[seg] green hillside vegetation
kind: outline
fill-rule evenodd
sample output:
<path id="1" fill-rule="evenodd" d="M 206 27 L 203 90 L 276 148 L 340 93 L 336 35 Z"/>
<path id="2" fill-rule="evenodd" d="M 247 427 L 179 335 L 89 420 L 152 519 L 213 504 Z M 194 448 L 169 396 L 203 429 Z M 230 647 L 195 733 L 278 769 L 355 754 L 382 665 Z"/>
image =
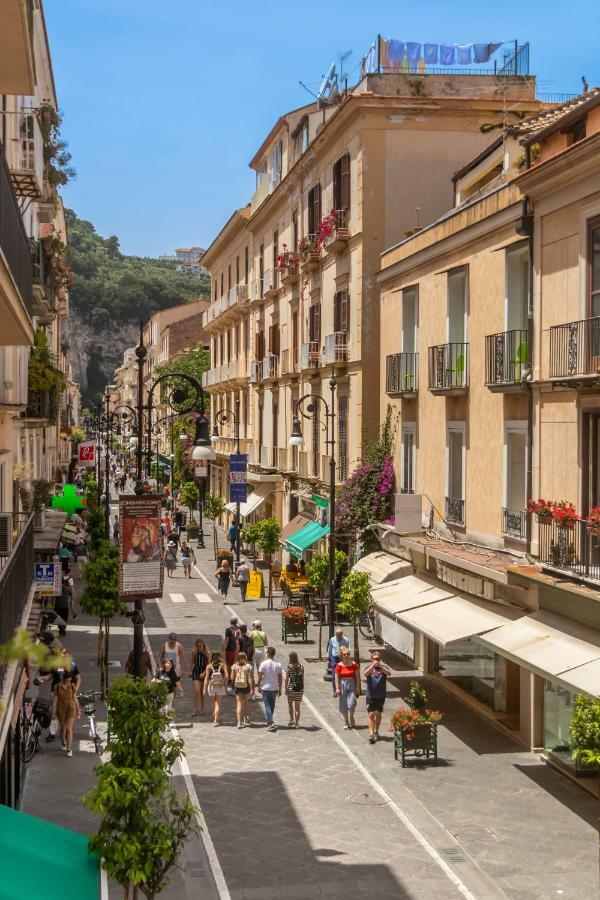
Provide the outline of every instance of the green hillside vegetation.
<path id="1" fill-rule="evenodd" d="M 104 238 L 97 233 L 92 223 L 78 218 L 72 210 L 65 210 L 69 240 L 69 255 L 75 282 L 70 291 L 70 306 L 97 332 L 119 323 L 145 321 L 154 312 L 197 299 L 201 296 L 209 297 L 210 283 L 209 276 L 199 279 L 176 272 L 173 261 L 121 254 L 118 238 L 114 235 Z"/>

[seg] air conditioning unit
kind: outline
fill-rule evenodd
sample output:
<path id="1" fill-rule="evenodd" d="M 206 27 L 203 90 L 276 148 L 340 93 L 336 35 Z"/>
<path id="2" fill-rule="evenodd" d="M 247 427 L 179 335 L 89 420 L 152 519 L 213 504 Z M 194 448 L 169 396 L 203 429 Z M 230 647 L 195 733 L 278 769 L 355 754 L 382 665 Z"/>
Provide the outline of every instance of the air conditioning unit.
<path id="1" fill-rule="evenodd" d="M 422 533 L 422 494 L 397 493 L 395 496 L 395 533 L 414 534 Z"/>
<path id="2" fill-rule="evenodd" d="M 9 556 L 12 551 L 12 514 L 8 513 L 0 513 L 0 556 Z"/>

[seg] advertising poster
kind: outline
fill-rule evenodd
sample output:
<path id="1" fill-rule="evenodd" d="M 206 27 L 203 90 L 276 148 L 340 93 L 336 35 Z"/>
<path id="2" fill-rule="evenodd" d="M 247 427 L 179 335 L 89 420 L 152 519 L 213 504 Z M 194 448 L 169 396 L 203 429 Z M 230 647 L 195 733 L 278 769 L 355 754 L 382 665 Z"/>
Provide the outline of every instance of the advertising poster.
<path id="1" fill-rule="evenodd" d="M 96 447 L 94 442 L 89 441 L 78 444 L 78 466 L 91 467 L 91 468 L 95 467 L 96 461 Z"/>
<path id="2" fill-rule="evenodd" d="M 120 593 L 123 598 L 153 598 L 162 597 L 163 571 L 159 530 L 161 511 L 161 505 L 159 496 L 147 495 L 136 497 L 127 494 L 119 499 L 120 535 Z"/>
<path id="3" fill-rule="evenodd" d="M 230 502 L 236 502 L 243 503 L 247 502 L 247 454 L 235 454 L 231 453 L 229 460 L 230 483 L 229 498 Z"/>

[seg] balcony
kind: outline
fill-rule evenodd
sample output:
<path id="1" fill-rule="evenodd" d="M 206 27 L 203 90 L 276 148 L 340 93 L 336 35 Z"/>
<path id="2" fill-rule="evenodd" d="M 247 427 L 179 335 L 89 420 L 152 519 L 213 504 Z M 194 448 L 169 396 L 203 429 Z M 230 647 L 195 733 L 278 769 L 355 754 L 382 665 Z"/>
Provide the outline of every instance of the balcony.
<path id="1" fill-rule="evenodd" d="M 16 194 L 36 200 L 41 200 L 44 196 L 45 171 L 43 153 L 43 140 L 37 116 L 33 113 L 21 113 L 17 118 L 16 126 L 17 132 L 14 137 L 15 150 L 13 154 L 11 173 L 11 177 Z"/>
<path id="2" fill-rule="evenodd" d="M 281 375 L 289 375 L 297 373 L 299 371 L 298 360 L 298 353 L 296 348 L 286 348 L 281 353 L 281 362 L 280 369 Z"/>
<path id="3" fill-rule="evenodd" d="M 397 353 L 386 356 L 386 394 L 409 397 L 417 395 L 418 390 L 418 353 Z"/>
<path id="4" fill-rule="evenodd" d="M 297 284 L 299 280 L 299 269 L 300 261 L 297 253 L 286 251 L 282 256 L 282 260 L 279 268 L 281 285 L 286 288 L 291 287 Z"/>
<path id="5" fill-rule="evenodd" d="M 276 456 L 276 448 L 270 447 L 260 446 L 260 465 L 264 468 L 275 468 L 276 466 L 275 462 Z"/>
<path id="6" fill-rule="evenodd" d="M 278 470 L 283 472 L 288 471 L 288 448 L 278 448 L 276 452 L 277 462 L 277 466 Z M 290 450 L 293 448 L 289 448 Z"/>
<path id="7" fill-rule="evenodd" d="M 310 341 L 301 345 L 300 364 L 301 371 L 307 370 L 319 368 L 320 350 L 320 346 L 318 341 Z"/>
<path id="8" fill-rule="evenodd" d="M 331 235 L 325 239 L 324 246 L 327 253 L 338 254 L 345 251 L 350 239 L 350 233 L 348 225 L 348 218 L 346 210 L 335 210 L 333 216 L 331 216 Z M 328 221 L 330 217 L 328 216 L 324 221 Z"/>
<path id="9" fill-rule="evenodd" d="M 485 336 L 485 384 L 492 392 L 509 392 L 518 391 L 524 388 L 523 378 L 527 371 L 528 365 L 528 335 L 526 330 L 513 330 Z"/>
<path id="10" fill-rule="evenodd" d="M 278 296 L 280 288 L 279 281 L 279 274 L 278 269 L 268 269 L 264 271 L 262 286 L 262 295 L 266 300 L 270 300 L 274 299 Z"/>
<path id="11" fill-rule="evenodd" d="M 256 384 L 260 382 L 262 378 L 262 361 L 252 360 L 250 364 L 249 384 Z"/>
<path id="12" fill-rule="evenodd" d="M 335 332 L 332 334 L 325 336 L 324 345 L 324 350 L 322 360 L 322 364 L 346 363 L 348 358 L 347 337 L 346 332 Z"/>
<path id="13" fill-rule="evenodd" d="M 18 406 L 26 409 L 28 398 L 28 364 L 30 351 L 28 347 L 0 347 L 0 406 Z"/>
<path id="14" fill-rule="evenodd" d="M 302 272 L 309 273 L 318 270 L 321 263 L 321 249 L 320 245 L 317 241 L 317 234 L 310 234 L 301 239 L 299 247 L 299 253 Z"/>
<path id="15" fill-rule="evenodd" d="M 464 499 L 445 497 L 445 519 L 448 524 L 452 524 L 462 526 L 465 524 L 465 503 Z"/>
<path id="16" fill-rule="evenodd" d="M 526 511 L 506 508 L 502 508 L 502 533 L 505 537 L 520 541 L 527 541 L 527 525 L 528 515 Z"/>
<path id="17" fill-rule="evenodd" d="M 28 419 L 48 421 L 52 424 L 56 423 L 58 419 L 58 395 L 55 388 L 50 390 L 29 390 L 28 395 L 26 418 Z"/>
<path id="18" fill-rule="evenodd" d="M 429 388 L 434 394 L 457 395 L 465 393 L 469 384 L 469 343 L 447 343 L 446 344 L 436 345 L 429 348 Z"/>
<path id="19" fill-rule="evenodd" d="M 600 528 L 583 520 L 578 520 L 570 528 L 560 527 L 556 522 L 539 521 L 539 561 L 544 566 L 578 578 L 600 582 Z"/>
<path id="20" fill-rule="evenodd" d="M 33 298 L 32 311 L 35 316 L 43 318 L 42 324 L 49 324 L 53 315 L 53 288 L 51 276 L 44 254 L 43 243 L 39 240 L 31 239 L 30 243 L 33 269 Z"/>
<path id="21" fill-rule="evenodd" d="M 593 380 L 600 375 L 600 317 L 594 317 L 564 324 L 550 328 L 550 378 L 557 379 L 582 379 L 586 381 Z"/>
<path id="22" fill-rule="evenodd" d="M 232 287 L 228 293 L 227 298 L 227 304 L 228 308 L 234 310 L 239 309 L 243 309 L 247 306 L 248 296 L 248 288 L 246 284 L 239 284 Z"/>
<path id="23" fill-rule="evenodd" d="M 278 377 L 279 367 L 279 357 L 274 354 L 269 354 L 262 359 L 262 380 L 276 379 Z"/>
<path id="24" fill-rule="evenodd" d="M 0 320 L 2 324 L 2 345 L 7 346 L 29 345 L 33 343 L 32 306 L 32 283 L 33 277 L 30 244 L 24 228 L 19 207 L 4 154 L 0 150 L 0 273 L 8 266 L 7 282 L 16 284 L 16 292 L 11 288 L 5 293 L 0 291 Z"/>
<path id="25" fill-rule="evenodd" d="M 257 188 L 251 199 L 251 214 L 253 215 L 272 192 L 276 189 L 280 182 L 282 173 L 274 171 L 272 173 L 266 172 L 257 173 Z"/>
<path id="26" fill-rule="evenodd" d="M 2 611 L 0 618 L 0 644 L 5 644 L 14 634 L 16 628 L 21 624 L 34 574 L 34 557 L 33 540 L 34 536 L 33 515 L 14 513 L 2 515 L 2 538 L 0 550 L 0 607 Z M 6 670 L 6 665 L 0 664 L 0 691 Z"/>

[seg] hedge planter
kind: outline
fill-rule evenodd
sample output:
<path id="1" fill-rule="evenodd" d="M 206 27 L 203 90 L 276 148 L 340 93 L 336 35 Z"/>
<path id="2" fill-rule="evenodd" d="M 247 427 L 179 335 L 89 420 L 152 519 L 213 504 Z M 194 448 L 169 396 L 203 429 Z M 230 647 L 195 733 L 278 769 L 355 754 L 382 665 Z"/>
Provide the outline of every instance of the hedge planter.
<path id="1" fill-rule="evenodd" d="M 398 729 L 394 733 L 394 757 L 396 761 L 400 753 L 402 767 L 406 767 L 406 757 L 433 759 L 437 760 L 437 724 L 417 724 L 411 733 Z"/>
<path id="2" fill-rule="evenodd" d="M 307 632 L 308 620 L 303 607 L 289 607 L 282 611 L 281 619 L 282 621 L 282 638 L 286 644 L 290 638 L 306 642 L 308 638 Z"/>

